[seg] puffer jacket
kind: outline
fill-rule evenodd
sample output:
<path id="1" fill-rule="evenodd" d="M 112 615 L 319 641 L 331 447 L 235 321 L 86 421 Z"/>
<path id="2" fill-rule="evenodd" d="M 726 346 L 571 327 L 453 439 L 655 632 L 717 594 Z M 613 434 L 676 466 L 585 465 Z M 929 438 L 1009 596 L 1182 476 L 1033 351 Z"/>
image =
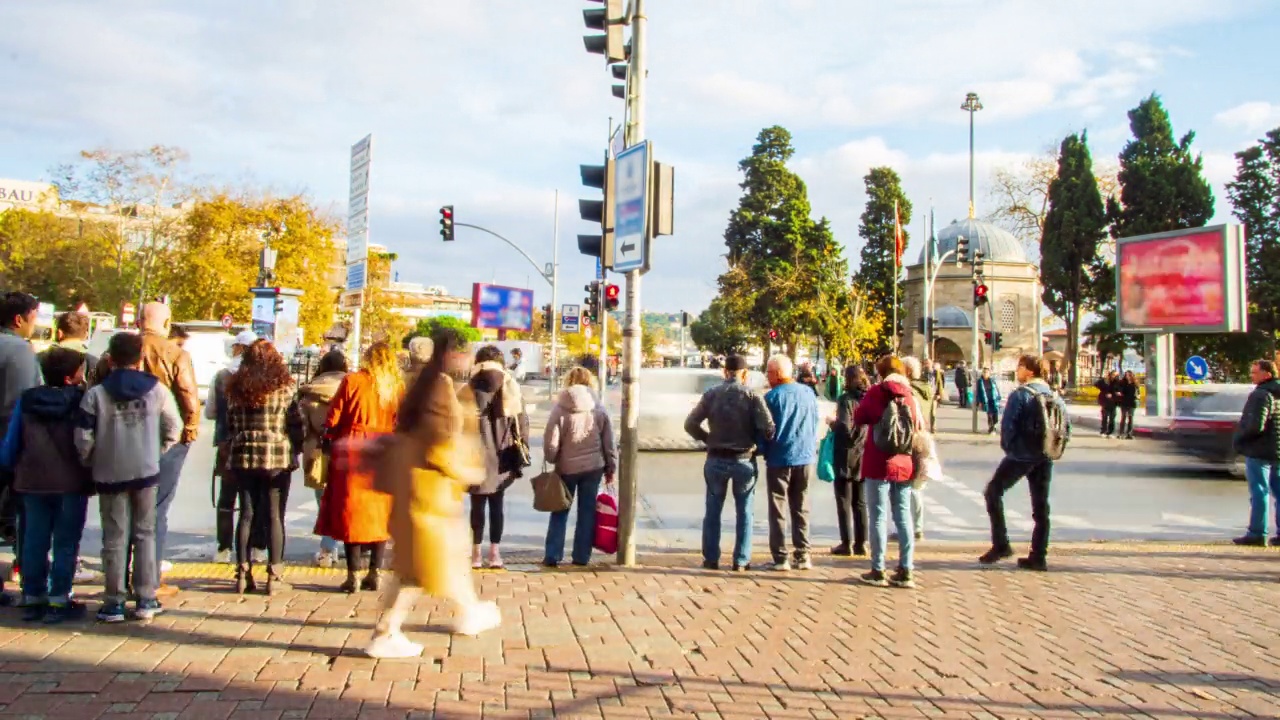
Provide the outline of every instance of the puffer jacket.
<path id="1" fill-rule="evenodd" d="M 512 386 L 518 391 L 518 385 L 505 382 L 510 376 L 503 369 L 486 368 L 472 376 L 469 384 L 477 413 L 479 433 L 483 450 L 486 474 L 484 482 L 471 488 L 472 494 L 489 495 L 505 489 L 517 478 L 522 476 L 524 465 L 521 460 L 518 445 L 522 438 L 526 443 L 529 436 L 529 418 L 518 395 L 513 401 L 510 396 Z M 482 365 L 496 365 L 496 363 L 482 363 Z"/>
<path id="2" fill-rule="evenodd" d="M 896 398 L 902 398 L 906 403 L 918 431 L 923 429 L 921 412 L 907 380 L 903 375 L 895 373 L 869 388 L 854 412 L 855 425 L 874 427 L 880 420 L 889 403 Z M 911 454 L 890 455 L 882 450 L 868 437 L 863 450 L 861 477 L 865 480 L 870 479 L 897 482 L 906 482 L 912 480 L 914 473 L 914 464 Z M 868 436 L 874 431 L 869 428 Z"/>
<path id="3" fill-rule="evenodd" d="M 544 458 L 562 475 L 586 473 L 603 469 L 607 476 L 616 473 L 617 456 L 611 422 L 607 413 L 599 404 L 592 390 L 586 386 L 576 385 L 563 390 L 549 415 L 544 433 Z"/>
<path id="4" fill-rule="evenodd" d="M 1237 453 L 1245 457 L 1275 462 L 1280 461 L 1280 381 L 1273 378 L 1256 386 L 1247 399 L 1240 421 L 1233 435 L 1233 446 Z"/>

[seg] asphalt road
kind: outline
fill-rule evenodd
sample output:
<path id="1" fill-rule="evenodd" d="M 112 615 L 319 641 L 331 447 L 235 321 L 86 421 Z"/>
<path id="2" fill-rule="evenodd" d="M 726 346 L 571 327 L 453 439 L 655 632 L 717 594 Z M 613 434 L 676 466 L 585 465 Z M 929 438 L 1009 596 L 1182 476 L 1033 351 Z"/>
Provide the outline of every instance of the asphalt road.
<path id="1" fill-rule="evenodd" d="M 1241 534 L 1248 510 L 1247 488 L 1222 472 L 1194 464 L 1153 440 L 1124 441 L 1103 439 L 1082 430 L 1055 471 L 1051 498 L 1054 539 L 1077 541 L 1154 540 L 1185 541 L 1220 541 Z M 1001 456 L 996 439 L 948 432 L 939 437 L 945 480 L 927 486 L 925 532 L 929 540 L 982 542 L 988 534 L 982 490 Z M 688 452 L 641 453 L 638 543 L 647 548 L 698 549 L 703 508 L 702 454 Z M 210 496 L 211 430 L 207 423 L 189 456 L 170 517 L 170 559 L 196 560 L 209 557 L 214 549 L 214 513 Z M 505 546 L 512 550 L 540 548 L 545 533 L 546 516 L 533 510 L 529 484 L 519 481 L 508 492 Z M 292 559 L 311 555 L 319 546 L 311 532 L 317 507 L 313 496 L 296 477 L 287 518 L 289 536 L 287 554 Z M 825 483 L 818 483 L 811 496 L 811 530 L 816 548 L 828 546 L 837 540 L 833 493 Z M 1006 506 L 1014 539 L 1029 537 L 1031 515 L 1024 483 L 1009 493 Z M 766 501 L 762 485 L 756 495 L 754 533 L 758 549 L 767 544 Z M 83 547 L 85 556 L 96 556 L 101 547 L 97 508 L 92 504 Z M 732 500 L 724 513 L 725 548 L 731 543 Z M 535 470 L 540 463 L 540 433 L 534 432 Z"/>

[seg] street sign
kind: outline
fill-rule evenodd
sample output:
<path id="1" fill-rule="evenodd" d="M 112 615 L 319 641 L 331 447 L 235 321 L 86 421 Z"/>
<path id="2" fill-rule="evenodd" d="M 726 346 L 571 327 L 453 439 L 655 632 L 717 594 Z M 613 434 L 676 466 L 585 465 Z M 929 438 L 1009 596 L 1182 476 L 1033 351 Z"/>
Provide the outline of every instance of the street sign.
<path id="1" fill-rule="evenodd" d="M 370 175 L 372 134 L 370 134 L 352 146 L 350 160 L 349 211 L 347 226 L 347 237 L 346 260 L 348 266 L 346 287 L 348 291 L 362 290 L 365 286 L 366 280 L 365 263 L 367 256 L 369 222 L 368 215 L 368 196 Z"/>
<path id="2" fill-rule="evenodd" d="M 572 334 L 578 333 L 580 329 L 580 306 L 575 304 L 563 304 L 561 310 L 561 332 Z"/>
<path id="3" fill-rule="evenodd" d="M 597 256 L 596 261 L 596 280 L 605 280 L 605 273 L 603 265 L 603 259 Z"/>
<path id="4" fill-rule="evenodd" d="M 1204 380 L 1209 375 L 1209 367 L 1207 362 L 1202 356 L 1192 356 L 1187 359 L 1185 366 L 1186 375 L 1192 380 L 1197 381 Z"/>
<path id="5" fill-rule="evenodd" d="M 649 246 L 648 208 L 650 160 L 650 143 L 646 141 L 626 149 L 618 155 L 615 164 L 615 231 L 612 267 L 617 273 L 643 269 L 646 265 Z"/>
<path id="6" fill-rule="evenodd" d="M 589 316 L 584 315 L 580 317 L 580 324 L 585 328 L 589 328 L 591 324 L 591 321 Z"/>
<path id="7" fill-rule="evenodd" d="M 342 310 L 354 310 L 358 308 L 362 305 L 362 291 L 355 291 L 353 292 L 343 292 L 340 298 L 339 305 Z"/>
<path id="8" fill-rule="evenodd" d="M 229 330 L 233 327 L 233 317 L 229 314 L 224 314 L 221 318 L 221 324 L 224 329 Z"/>

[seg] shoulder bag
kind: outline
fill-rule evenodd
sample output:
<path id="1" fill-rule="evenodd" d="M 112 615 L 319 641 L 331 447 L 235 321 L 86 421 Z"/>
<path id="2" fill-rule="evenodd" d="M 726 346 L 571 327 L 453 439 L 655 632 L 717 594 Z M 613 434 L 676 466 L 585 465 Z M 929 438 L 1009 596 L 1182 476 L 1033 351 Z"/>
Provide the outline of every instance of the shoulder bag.
<path id="1" fill-rule="evenodd" d="M 571 507 L 572 499 L 563 480 L 554 468 L 548 469 L 544 456 L 543 471 L 531 479 L 534 492 L 534 510 L 542 512 L 558 512 L 567 510 Z M 563 450 L 565 437 L 563 417 L 560 421 L 561 446 Z"/>

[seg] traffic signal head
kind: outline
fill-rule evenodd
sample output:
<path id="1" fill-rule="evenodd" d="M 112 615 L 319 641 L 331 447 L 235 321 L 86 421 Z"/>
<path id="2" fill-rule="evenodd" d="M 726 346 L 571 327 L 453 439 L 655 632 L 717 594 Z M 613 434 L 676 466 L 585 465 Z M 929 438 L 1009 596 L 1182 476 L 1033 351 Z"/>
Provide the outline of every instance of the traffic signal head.
<path id="1" fill-rule="evenodd" d="M 601 165 L 580 165 L 580 172 L 583 184 L 588 187 L 602 190 L 600 199 L 579 199 L 580 216 L 583 220 L 599 227 L 599 234 L 585 235 L 578 235 L 578 245 L 581 253 L 588 256 L 602 258 L 604 267 L 612 267 L 612 242 L 614 227 L 614 199 L 611 179 L 614 172 L 614 160 L 606 156 L 605 163 Z"/>
<path id="2" fill-rule="evenodd" d="M 982 277 L 984 273 L 984 261 L 985 253 L 979 248 L 975 248 L 973 252 L 973 272 L 975 277 Z"/>
<path id="3" fill-rule="evenodd" d="M 974 285 L 974 303 L 975 307 L 980 307 L 988 302 L 988 287 L 984 284 L 978 283 Z"/>
<path id="4" fill-rule="evenodd" d="M 454 209 L 452 205 L 448 205 L 440 207 L 440 232 L 443 241 L 454 241 Z"/>
<path id="5" fill-rule="evenodd" d="M 594 281 L 584 287 L 586 294 L 584 301 L 584 315 L 589 318 L 591 322 L 598 322 L 600 309 L 600 285 L 599 281 Z"/>
<path id="6" fill-rule="evenodd" d="M 1002 332 L 993 332 L 992 335 L 992 347 L 993 351 L 997 351 L 1002 349 Z"/>
<path id="7" fill-rule="evenodd" d="M 606 310 L 612 311 L 618 309 L 620 298 L 620 290 L 618 286 L 614 284 L 609 284 L 604 287 L 605 303 Z"/>
<path id="8" fill-rule="evenodd" d="M 770 341 L 776 341 L 778 338 L 778 332 L 774 329 L 770 329 L 768 335 Z"/>
<path id="9" fill-rule="evenodd" d="M 544 328 L 547 332 L 551 332 L 554 326 L 555 319 L 553 306 L 550 303 L 541 307 L 544 315 L 543 321 Z"/>
<path id="10" fill-rule="evenodd" d="M 969 240 L 963 236 L 958 236 L 956 242 L 956 256 L 955 261 L 957 265 L 969 259 Z"/>
<path id="11" fill-rule="evenodd" d="M 603 35 L 584 35 L 584 46 L 588 52 L 604 55 L 607 63 L 621 62 L 627 59 L 628 52 L 624 46 L 622 26 L 625 20 L 623 12 L 623 0 L 591 0 L 603 4 L 603 8 L 592 8 L 583 10 L 584 22 L 587 28 L 603 32 Z"/>

